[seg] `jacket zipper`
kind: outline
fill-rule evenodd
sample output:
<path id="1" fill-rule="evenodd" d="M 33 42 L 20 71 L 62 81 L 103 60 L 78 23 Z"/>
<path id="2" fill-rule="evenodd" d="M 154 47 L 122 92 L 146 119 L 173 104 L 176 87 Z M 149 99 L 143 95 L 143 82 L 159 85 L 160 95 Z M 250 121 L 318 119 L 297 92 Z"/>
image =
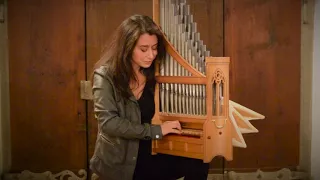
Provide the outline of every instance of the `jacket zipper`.
<path id="1" fill-rule="evenodd" d="M 112 144 L 110 145 L 115 146 L 115 143 L 112 142 L 101 133 L 100 134 L 101 138 L 107 143 Z"/>

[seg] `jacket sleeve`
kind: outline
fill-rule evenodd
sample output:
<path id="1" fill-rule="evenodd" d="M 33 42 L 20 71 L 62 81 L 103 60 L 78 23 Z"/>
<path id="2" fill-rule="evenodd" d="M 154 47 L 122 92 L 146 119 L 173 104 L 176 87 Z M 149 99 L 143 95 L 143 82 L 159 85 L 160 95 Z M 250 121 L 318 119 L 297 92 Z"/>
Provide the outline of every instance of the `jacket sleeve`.
<path id="1" fill-rule="evenodd" d="M 95 117 L 97 118 L 100 129 L 102 132 L 111 136 L 116 136 L 125 138 L 130 139 L 143 139 L 147 140 L 152 139 L 162 139 L 162 133 L 160 125 L 143 124 L 133 123 L 127 119 L 120 117 L 116 104 L 114 89 L 112 85 L 109 80 L 102 75 L 98 73 L 94 73 L 93 86 L 94 108 Z"/>

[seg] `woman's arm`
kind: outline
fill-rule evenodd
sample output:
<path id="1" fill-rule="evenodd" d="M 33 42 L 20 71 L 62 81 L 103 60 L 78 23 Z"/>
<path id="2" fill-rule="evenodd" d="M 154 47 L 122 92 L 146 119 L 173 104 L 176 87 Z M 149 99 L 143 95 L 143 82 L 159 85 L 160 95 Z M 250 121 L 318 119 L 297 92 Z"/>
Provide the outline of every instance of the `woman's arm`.
<path id="1" fill-rule="evenodd" d="M 102 132 L 112 136 L 116 136 L 125 138 L 130 139 L 160 139 L 163 137 L 160 125 L 141 124 L 137 123 L 133 123 L 127 119 L 120 117 L 116 104 L 115 94 L 114 92 L 114 88 L 109 80 L 99 73 L 95 72 L 94 75 L 93 93 L 94 99 L 94 112 L 99 124 L 99 126 Z"/>

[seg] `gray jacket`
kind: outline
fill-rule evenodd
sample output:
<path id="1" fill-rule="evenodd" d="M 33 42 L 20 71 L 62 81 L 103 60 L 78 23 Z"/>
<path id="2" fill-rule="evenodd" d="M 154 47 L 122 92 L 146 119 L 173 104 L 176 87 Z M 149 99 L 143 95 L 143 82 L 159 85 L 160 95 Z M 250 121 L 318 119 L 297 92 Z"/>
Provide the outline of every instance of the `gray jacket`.
<path id="1" fill-rule="evenodd" d="M 98 133 L 95 147 L 94 154 L 90 161 L 90 167 L 94 173 L 96 173 L 101 179 L 114 180 L 132 180 L 137 158 L 139 146 L 139 140 L 143 139 L 147 140 L 156 139 L 161 139 L 162 137 L 161 127 L 159 125 L 141 124 L 141 114 L 138 102 L 133 95 L 128 99 L 122 98 L 115 91 L 115 87 L 110 77 L 103 66 L 94 71 L 93 83 L 94 108 L 95 116 L 98 122 Z"/>

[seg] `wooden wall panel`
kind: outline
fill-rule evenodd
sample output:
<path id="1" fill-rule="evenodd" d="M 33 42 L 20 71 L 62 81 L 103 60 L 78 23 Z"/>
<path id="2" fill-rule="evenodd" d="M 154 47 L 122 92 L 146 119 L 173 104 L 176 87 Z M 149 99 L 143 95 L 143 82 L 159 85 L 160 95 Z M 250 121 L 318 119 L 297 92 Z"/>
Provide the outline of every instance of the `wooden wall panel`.
<path id="1" fill-rule="evenodd" d="M 50 171 L 55 172 L 67 169 L 77 171 L 86 168 L 87 161 L 86 140 L 86 115 L 85 102 L 80 99 L 79 87 L 81 79 L 85 79 L 85 5 L 84 0 L 72 1 L 40 0 L 16 0 L 8 2 L 9 69 L 10 75 L 10 106 L 12 158 L 12 172 L 19 172 L 26 169 L 36 172 Z"/>
<path id="2" fill-rule="evenodd" d="M 248 147 L 245 149 L 236 148 L 234 152 L 234 160 L 227 163 L 227 169 L 249 170 L 258 168 L 263 169 L 271 169 L 283 167 L 296 167 L 299 163 L 299 132 L 300 110 L 300 41 L 301 29 L 300 25 L 301 7 L 301 0 L 259 0 L 245 0 L 241 1 L 237 0 L 225 0 L 225 47 L 226 55 L 231 57 L 230 99 L 235 101 L 266 116 L 265 120 L 253 121 L 253 125 L 260 131 L 258 134 L 248 134 L 244 136 L 246 142 Z"/>

